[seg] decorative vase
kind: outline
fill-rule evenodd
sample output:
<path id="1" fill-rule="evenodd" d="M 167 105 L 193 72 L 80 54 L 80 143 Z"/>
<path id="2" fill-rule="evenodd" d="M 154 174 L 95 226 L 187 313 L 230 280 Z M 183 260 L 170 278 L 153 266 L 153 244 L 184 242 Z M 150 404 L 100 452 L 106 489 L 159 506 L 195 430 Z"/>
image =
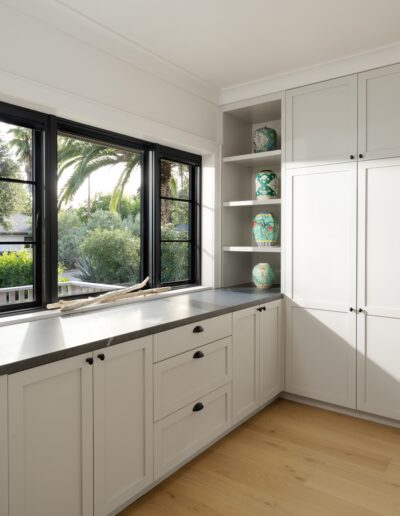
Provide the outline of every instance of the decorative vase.
<path id="1" fill-rule="evenodd" d="M 271 288 L 275 281 L 275 274 L 273 269 L 269 263 L 259 263 L 253 267 L 252 274 L 252 278 L 254 285 L 258 288 Z"/>
<path id="2" fill-rule="evenodd" d="M 278 196 L 278 181 L 276 173 L 270 170 L 263 170 L 256 174 L 255 178 L 256 198 L 258 200 L 265 200 L 279 197 Z"/>
<path id="3" fill-rule="evenodd" d="M 261 211 L 254 217 L 252 227 L 253 232 L 253 236 L 257 246 L 272 246 L 277 245 L 278 241 L 279 224 L 277 220 L 273 214 L 269 212 L 265 211 Z"/>
<path id="4" fill-rule="evenodd" d="M 277 134 L 275 130 L 271 128 L 267 127 L 262 127 L 255 130 L 253 134 L 253 152 L 255 153 L 275 150 L 277 145 Z"/>

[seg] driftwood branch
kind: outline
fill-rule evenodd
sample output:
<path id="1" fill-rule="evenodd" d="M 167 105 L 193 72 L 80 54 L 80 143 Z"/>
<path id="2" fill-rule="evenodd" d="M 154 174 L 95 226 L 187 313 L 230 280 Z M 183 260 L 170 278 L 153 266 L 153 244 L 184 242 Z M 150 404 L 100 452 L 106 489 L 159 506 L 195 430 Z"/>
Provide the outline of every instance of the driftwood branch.
<path id="1" fill-rule="evenodd" d="M 137 297 L 145 297 L 157 293 L 165 292 L 171 289 L 168 287 L 163 287 L 150 289 L 145 291 L 141 290 L 149 281 L 149 276 L 143 282 L 117 291 L 113 291 L 94 297 L 89 297 L 85 299 L 73 300 L 61 300 L 57 303 L 50 304 L 46 305 L 48 309 L 60 309 L 62 312 L 75 310 L 80 308 L 122 300 L 125 300 Z"/>

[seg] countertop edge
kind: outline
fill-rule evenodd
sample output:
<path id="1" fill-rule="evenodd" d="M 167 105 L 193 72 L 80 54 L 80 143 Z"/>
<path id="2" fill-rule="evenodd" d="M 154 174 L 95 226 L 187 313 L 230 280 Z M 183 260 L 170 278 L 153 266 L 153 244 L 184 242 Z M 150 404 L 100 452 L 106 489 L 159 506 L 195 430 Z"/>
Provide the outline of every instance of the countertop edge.
<path id="1" fill-rule="evenodd" d="M 112 337 L 74 346 L 67 349 L 59 350 L 46 354 L 39 355 L 35 357 L 20 360 L 0 366 L 0 376 L 12 374 L 83 354 L 92 352 L 102 348 L 120 344 L 129 341 L 156 334 L 193 323 L 256 306 L 260 304 L 273 302 L 283 298 L 283 293 L 269 293 L 265 297 L 213 310 L 200 314 L 172 321 L 167 323 L 159 324 L 132 332 L 116 335 Z"/>

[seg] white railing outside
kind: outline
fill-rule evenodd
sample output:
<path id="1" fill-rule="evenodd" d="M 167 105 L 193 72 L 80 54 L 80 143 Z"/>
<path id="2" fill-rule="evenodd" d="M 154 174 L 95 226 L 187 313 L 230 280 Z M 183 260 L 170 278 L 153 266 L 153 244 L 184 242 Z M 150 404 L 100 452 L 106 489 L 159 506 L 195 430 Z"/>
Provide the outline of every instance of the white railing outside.
<path id="1" fill-rule="evenodd" d="M 86 282 L 80 281 L 72 280 L 65 282 L 60 282 L 58 285 L 58 293 L 59 297 L 73 296 L 77 295 L 88 294 L 120 289 L 124 287 L 112 285 Z M 26 285 L 28 286 L 23 286 L 4 288 L 0 288 L 0 306 L 22 303 L 33 301 L 33 285 Z"/>

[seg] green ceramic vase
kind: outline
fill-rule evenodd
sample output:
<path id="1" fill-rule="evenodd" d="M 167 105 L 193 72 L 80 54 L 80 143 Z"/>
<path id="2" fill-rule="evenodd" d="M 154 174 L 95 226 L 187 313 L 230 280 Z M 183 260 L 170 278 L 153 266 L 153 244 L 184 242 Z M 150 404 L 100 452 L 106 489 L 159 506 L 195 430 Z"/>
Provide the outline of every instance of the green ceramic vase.
<path id="1" fill-rule="evenodd" d="M 278 181 L 276 173 L 271 170 L 263 170 L 256 174 L 255 178 L 256 198 L 258 200 L 264 200 L 273 199 L 278 197 Z"/>
<path id="2" fill-rule="evenodd" d="M 262 127 L 255 130 L 253 134 L 253 152 L 257 153 L 258 152 L 262 152 L 275 150 L 277 146 L 277 134 L 275 130 L 271 128 L 267 127 Z"/>
<path id="3" fill-rule="evenodd" d="M 252 278 L 254 285 L 258 288 L 271 288 L 275 281 L 275 274 L 273 269 L 269 263 L 260 263 L 255 265 L 252 271 Z"/>
<path id="4" fill-rule="evenodd" d="M 273 246 L 278 244 L 279 223 L 274 215 L 270 212 L 265 211 L 261 211 L 254 217 L 252 227 L 253 235 L 255 242 L 257 246 Z"/>

